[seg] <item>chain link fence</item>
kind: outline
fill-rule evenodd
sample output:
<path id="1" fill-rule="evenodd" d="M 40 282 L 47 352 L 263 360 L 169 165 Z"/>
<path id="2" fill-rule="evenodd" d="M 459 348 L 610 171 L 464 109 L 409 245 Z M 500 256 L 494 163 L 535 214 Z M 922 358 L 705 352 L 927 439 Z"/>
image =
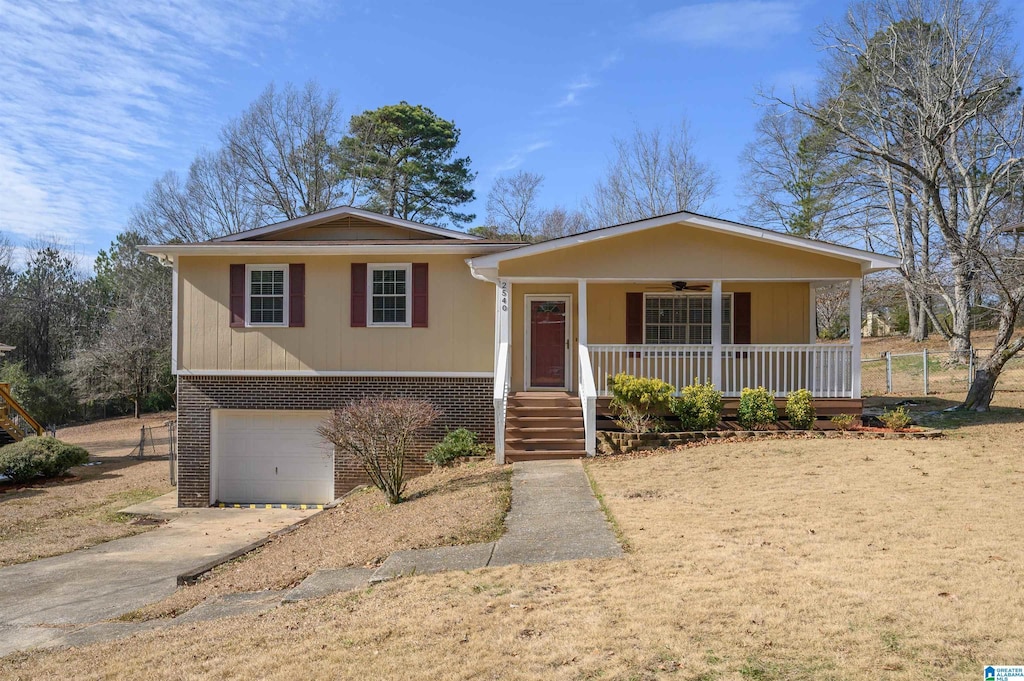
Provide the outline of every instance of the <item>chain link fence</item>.
<path id="1" fill-rule="evenodd" d="M 951 353 L 924 350 L 916 353 L 887 353 L 875 358 L 862 357 L 862 393 L 865 397 L 883 395 L 916 395 L 939 394 L 966 395 L 974 378 L 976 357 L 989 353 L 989 349 L 975 348 L 970 363 L 966 364 L 951 361 Z M 1007 363 L 997 383 L 997 391 L 1024 391 L 1024 357 L 1015 357 Z"/>

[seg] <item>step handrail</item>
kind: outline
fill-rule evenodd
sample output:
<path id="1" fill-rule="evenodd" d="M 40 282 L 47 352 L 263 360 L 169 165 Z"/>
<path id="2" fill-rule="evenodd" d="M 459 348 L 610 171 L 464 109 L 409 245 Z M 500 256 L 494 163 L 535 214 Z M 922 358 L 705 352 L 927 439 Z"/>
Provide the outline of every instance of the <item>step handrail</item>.
<path id="1" fill-rule="evenodd" d="M 594 372 L 589 353 L 589 347 L 581 342 L 578 346 L 578 358 L 579 364 L 578 371 L 579 377 L 578 392 L 580 399 L 584 422 L 586 450 L 588 456 L 596 456 L 596 404 L 597 392 L 594 377 Z"/>
<path id="2" fill-rule="evenodd" d="M 30 415 L 13 397 L 10 392 L 10 386 L 6 383 L 0 383 L 0 403 L 5 404 L 12 409 L 35 431 L 37 436 L 42 436 L 44 432 L 43 426 Z"/>

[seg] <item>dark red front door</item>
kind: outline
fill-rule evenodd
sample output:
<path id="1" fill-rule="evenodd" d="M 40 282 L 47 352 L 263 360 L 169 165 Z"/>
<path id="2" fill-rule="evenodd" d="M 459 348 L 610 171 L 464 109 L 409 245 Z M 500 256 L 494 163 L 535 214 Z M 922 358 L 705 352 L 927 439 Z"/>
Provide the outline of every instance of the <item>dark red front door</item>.
<path id="1" fill-rule="evenodd" d="M 566 301 L 548 301 L 532 300 L 530 304 L 531 334 L 531 342 L 530 383 L 531 387 L 543 387 L 566 388 Z"/>

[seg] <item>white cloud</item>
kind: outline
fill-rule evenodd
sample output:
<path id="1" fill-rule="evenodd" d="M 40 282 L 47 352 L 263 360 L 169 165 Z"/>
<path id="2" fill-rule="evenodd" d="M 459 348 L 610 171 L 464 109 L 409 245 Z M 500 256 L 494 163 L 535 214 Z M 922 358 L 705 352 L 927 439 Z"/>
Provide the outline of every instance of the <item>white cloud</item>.
<path id="1" fill-rule="evenodd" d="M 798 32 L 800 27 L 798 6 L 796 2 L 781 0 L 732 0 L 728 1 L 686 5 L 653 15 L 644 22 L 641 28 L 642 33 L 652 38 L 681 43 L 695 47 L 759 47 L 767 44 L 777 37 Z"/>
<path id="2" fill-rule="evenodd" d="M 522 165 L 528 155 L 552 145 L 549 140 L 542 140 L 529 143 L 522 146 L 514 151 L 503 161 L 493 168 L 492 173 L 495 175 L 514 170 Z"/>
<path id="3" fill-rule="evenodd" d="M 594 87 L 596 83 L 586 75 L 583 76 L 569 84 L 565 89 L 564 95 L 555 106 L 558 108 L 578 104 L 578 96 L 584 91 Z"/>
<path id="4" fill-rule="evenodd" d="M 90 242 L 117 229 L 126 204 L 137 198 L 120 195 L 117 188 L 121 183 L 158 173 L 153 160 L 168 148 L 168 122 L 194 118 L 206 103 L 205 89 L 216 80 L 212 62 L 245 58 L 256 39 L 270 34 L 297 9 L 271 0 L 256 3 L 186 0 L 171 3 L 110 0 L 67 2 L 0 0 L 0 229 L 23 240 L 44 233 L 70 242 Z"/>

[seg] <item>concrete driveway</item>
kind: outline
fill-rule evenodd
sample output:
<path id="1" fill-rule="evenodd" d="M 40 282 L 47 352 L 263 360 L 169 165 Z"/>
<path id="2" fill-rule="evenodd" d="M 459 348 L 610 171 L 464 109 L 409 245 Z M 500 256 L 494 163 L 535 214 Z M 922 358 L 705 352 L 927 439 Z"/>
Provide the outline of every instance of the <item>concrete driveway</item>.
<path id="1" fill-rule="evenodd" d="M 62 555 L 0 569 L 0 655 L 49 641 L 62 632 L 55 625 L 83 625 L 116 617 L 162 599 L 174 592 L 178 575 L 245 546 L 316 512 L 312 510 L 273 509 L 164 509 L 164 514 L 172 521 L 151 531 Z"/>

